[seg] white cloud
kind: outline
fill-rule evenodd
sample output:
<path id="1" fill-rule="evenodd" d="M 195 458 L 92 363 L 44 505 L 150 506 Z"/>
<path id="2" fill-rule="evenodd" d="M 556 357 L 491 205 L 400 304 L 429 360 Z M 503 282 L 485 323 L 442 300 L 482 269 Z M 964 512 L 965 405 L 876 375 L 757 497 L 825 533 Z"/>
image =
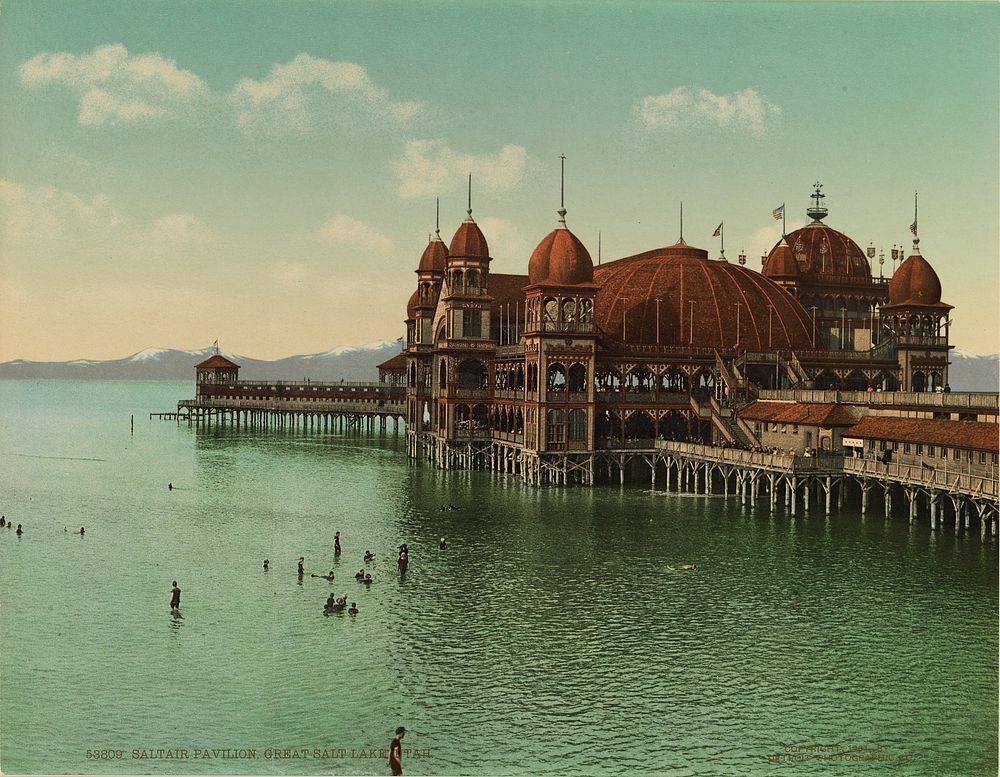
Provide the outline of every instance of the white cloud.
<path id="1" fill-rule="evenodd" d="M 320 117 L 332 118 L 339 113 L 330 101 L 344 99 L 362 108 L 367 115 L 369 126 L 371 119 L 406 125 L 418 114 L 422 106 L 416 102 L 391 101 L 384 89 L 375 84 L 364 67 L 350 62 L 335 62 L 301 53 L 287 63 L 274 65 L 269 75 L 261 80 L 246 78 L 238 81 L 227 97 L 238 112 L 238 122 L 241 128 L 252 131 L 288 129 L 310 130 Z"/>
<path id="2" fill-rule="evenodd" d="M 524 146 L 505 144 L 496 155 L 477 155 L 455 151 L 439 140 L 415 140 L 407 143 L 403 157 L 392 162 L 393 169 L 399 180 L 399 196 L 406 198 L 434 195 L 463 188 L 468 173 L 472 173 L 474 186 L 490 191 L 505 191 L 517 187 L 523 180 L 527 162 L 527 153 Z"/>
<path id="3" fill-rule="evenodd" d="M 89 54 L 78 56 L 66 52 L 40 53 L 23 63 L 19 71 L 21 82 L 30 87 L 62 86 L 76 93 L 79 100 L 78 121 L 84 125 L 96 126 L 119 123 L 137 123 L 174 115 L 193 106 L 208 95 L 208 89 L 203 80 L 192 72 L 178 68 L 175 62 L 156 53 L 130 55 L 124 45 L 118 43 L 97 47 Z"/>
<path id="4" fill-rule="evenodd" d="M 392 253 L 393 245 L 391 240 L 367 224 L 342 213 L 338 213 L 329 217 L 319 231 L 319 236 L 323 241 L 333 244 L 380 254 Z"/>
<path id="5" fill-rule="evenodd" d="M 660 95 L 643 97 L 636 106 L 637 119 L 644 128 L 651 130 L 661 129 L 670 130 L 706 126 L 716 126 L 723 129 L 749 132 L 756 135 L 764 134 L 766 120 L 782 111 L 780 107 L 765 98 L 755 90 L 748 88 L 729 95 L 717 95 L 706 89 L 682 86 Z"/>
<path id="6" fill-rule="evenodd" d="M 514 224 L 504 219 L 492 217 L 478 219 L 478 223 L 490 247 L 490 254 L 495 260 L 502 261 L 510 267 L 512 272 L 525 272 L 532 248 L 521 230 Z"/>
<path id="7" fill-rule="evenodd" d="M 121 212 L 112 206 L 108 197 L 98 193 L 88 199 L 74 193 L 50 187 L 27 188 L 10 181 L 0 180 L 0 236 L 4 241 L 35 240 L 50 242 L 71 238 L 78 239 L 81 235 L 100 236 L 111 236 L 117 234 L 125 220 Z"/>
<path id="8" fill-rule="evenodd" d="M 782 233 L 781 222 L 772 220 L 768 225 L 760 228 L 751 233 L 745 243 L 748 259 L 747 266 L 752 269 L 761 270 L 761 256 L 768 254 L 781 238 Z M 800 221 L 788 221 L 785 229 L 789 234 L 803 225 Z"/>

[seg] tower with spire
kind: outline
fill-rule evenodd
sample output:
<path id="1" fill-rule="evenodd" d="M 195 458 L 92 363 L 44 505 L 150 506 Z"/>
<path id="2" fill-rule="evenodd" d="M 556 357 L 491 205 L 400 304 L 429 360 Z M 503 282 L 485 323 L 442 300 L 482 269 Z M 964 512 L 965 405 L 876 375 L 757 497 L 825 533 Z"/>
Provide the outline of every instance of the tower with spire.
<path id="1" fill-rule="evenodd" d="M 594 281 L 594 264 L 586 247 L 567 227 L 565 201 L 565 156 L 561 154 L 560 199 L 556 228 L 541 241 L 530 257 L 528 268 L 528 284 L 525 288 L 526 324 L 524 336 L 526 363 L 525 448 L 537 452 L 580 450 L 590 447 L 595 410 L 594 381 L 597 337 L 594 322 L 595 298 L 598 288 Z"/>
<path id="2" fill-rule="evenodd" d="M 948 357 L 951 347 L 949 314 L 953 307 L 941 301 L 941 283 L 935 271 L 921 253 L 918 226 L 917 192 L 914 196 L 914 220 L 910 227 L 913 236 L 912 253 L 894 273 L 888 287 L 888 304 L 882 306 L 880 313 L 882 323 L 893 339 L 900 368 L 902 390 L 919 392 L 944 388 L 948 383 Z"/>

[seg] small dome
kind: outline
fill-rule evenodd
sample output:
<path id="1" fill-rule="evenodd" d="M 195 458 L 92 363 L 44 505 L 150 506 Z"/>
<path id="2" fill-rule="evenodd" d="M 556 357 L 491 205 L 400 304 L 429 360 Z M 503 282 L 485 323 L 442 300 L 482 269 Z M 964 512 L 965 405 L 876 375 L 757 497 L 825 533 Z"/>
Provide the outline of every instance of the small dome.
<path id="1" fill-rule="evenodd" d="M 407 303 L 407 321 L 415 320 L 417 316 L 417 310 L 419 306 L 419 290 L 415 290 L 410 297 Z"/>
<path id="2" fill-rule="evenodd" d="M 471 210 L 469 216 L 459 227 L 452 239 L 448 252 L 448 256 L 463 258 L 476 258 L 489 259 L 489 250 L 487 242 L 480 229 L 471 216 Z"/>
<path id="3" fill-rule="evenodd" d="M 919 249 L 915 247 L 915 252 L 900 265 L 890 281 L 888 291 L 890 305 L 904 304 L 935 305 L 941 302 L 941 286 L 939 278 L 933 268 L 919 253 Z"/>
<path id="4" fill-rule="evenodd" d="M 594 267 L 590 254 L 579 239 L 564 227 L 559 227 L 547 235 L 534 250 L 529 261 L 528 272 L 529 283 L 547 283 L 559 285 L 571 285 L 593 282 Z"/>
<path id="5" fill-rule="evenodd" d="M 795 278 L 800 276 L 799 268 L 791 249 L 784 237 L 768 257 L 762 269 L 762 274 L 767 277 L 774 278 Z"/>
<path id="6" fill-rule="evenodd" d="M 418 267 L 418 272 L 443 272 L 446 267 L 448 250 L 439 235 L 435 235 L 430 241 L 422 254 Z"/>
<path id="7" fill-rule="evenodd" d="M 871 270 L 866 254 L 851 238 L 827 226 L 820 221 L 815 222 L 792 232 L 772 248 L 764 267 L 769 268 L 771 258 L 784 241 L 790 248 L 801 275 L 820 279 L 837 276 L 870 282 Z M 772 274 L 765 269 L 765 274 Z"/>

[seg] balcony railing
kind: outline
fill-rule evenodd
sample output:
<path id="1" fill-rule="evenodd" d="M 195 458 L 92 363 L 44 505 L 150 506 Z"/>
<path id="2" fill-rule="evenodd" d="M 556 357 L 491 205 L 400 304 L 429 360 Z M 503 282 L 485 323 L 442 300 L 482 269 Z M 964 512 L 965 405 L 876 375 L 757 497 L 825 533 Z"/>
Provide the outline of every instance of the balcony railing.
<path id="1" fill-rule="evenodd" d="M 772 390 L 764 389 L 759 391 L 758 398 L 775 400 L 814 403 L 839 403 L 890 406 L 925 407 L 929 409 L 960 411 L 971 409 L 997 412 L 1000 407 L 1000 396 L 996 393 L 954 392 L 872 392 L 798 389 L 782 390 Z"/>

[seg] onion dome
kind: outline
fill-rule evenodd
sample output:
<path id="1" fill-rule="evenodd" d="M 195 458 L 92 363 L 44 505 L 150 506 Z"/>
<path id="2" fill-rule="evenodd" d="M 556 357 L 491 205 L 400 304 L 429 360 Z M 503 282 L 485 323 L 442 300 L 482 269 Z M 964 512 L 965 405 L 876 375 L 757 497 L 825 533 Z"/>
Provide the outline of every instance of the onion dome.
<path id="1" fill-rule="evenodd" d="M 430 240 L 421 257 L 418 267 L 418 272 L 442 272 L 445 270 L 448 256 L 448 250 L 441 238 L 439 232 L 436 232 L 434 237 Z"/>
<path id="2" fill-rule="evenodd" d="M 783 279 L 796 278 L 800 276 L 799 268 L 791 248 L 783 236 L 779 244 L 775 247 L 767 258 L 762 269 L 763 275 L 772 278 Z"/>
<path id="3" fill-rule="evenodd" d="M 609 339 L 632 345 L 667 345 L 715 348 L 740 348 L 759 351 L 812 349 L 811 321 L 809 314 L 789 292 L 769 278 L 738 265 L 709 260 L 707 251 L 684 244 L 677 244 L 595 267 L 594 276 L 599 288 L 595 301 L 595 321 L 600 331 Z"/>
<path id="4" fill-rule="evenodd" d="M 543 239 L 532 253 L 528 268 L 528 279 L 531 284 L 544 283 L 556 285 L 573 285 L 593 282 L 594 266 L 590 254 L 580 240 L 566 227 L 565 217 L 566 209 L 559 209 L 559 226 Z"/>
<path id="5" fill-rule="evenodd" d="M 933 268 L 920 253 L 918 240 L 914 240 L 914 253 L 903 262 L 893 275 L 888 287 L 889 305 L 911 304 L 918 305 L 938 305 L 941 301 L 941 283 Z"/>
<path id="6" fill-rule="evenodd" d="M 419 290 L 415 290 L 410 297 L 407 303 L 407 321 L 416 320 L 419 304 Z"/>
<path id="7" fill-rule="evenodd" d="M 790 247 L 801 276 L 809 276 L 819 279 L 836 277 L 857 280 L 870 281 L 871 269 L 865 252 L 848 236 L 817 221 L 787 235 L 771 250 L 764 264 L 765 275 L 773 275 L 768 269 L 771 265 L 771 259 L 784 242 Z"/>
<path id="8" fill-rule="evenodd" d="M 459 227 L 452 239 L 448 252 L 448 256 L 460 258 L 474 258 L 489 259 L 489 250 L 487 242 L 480 229 L 472 217 L 471 207 L 467 212 L 467 218 Z"/>

